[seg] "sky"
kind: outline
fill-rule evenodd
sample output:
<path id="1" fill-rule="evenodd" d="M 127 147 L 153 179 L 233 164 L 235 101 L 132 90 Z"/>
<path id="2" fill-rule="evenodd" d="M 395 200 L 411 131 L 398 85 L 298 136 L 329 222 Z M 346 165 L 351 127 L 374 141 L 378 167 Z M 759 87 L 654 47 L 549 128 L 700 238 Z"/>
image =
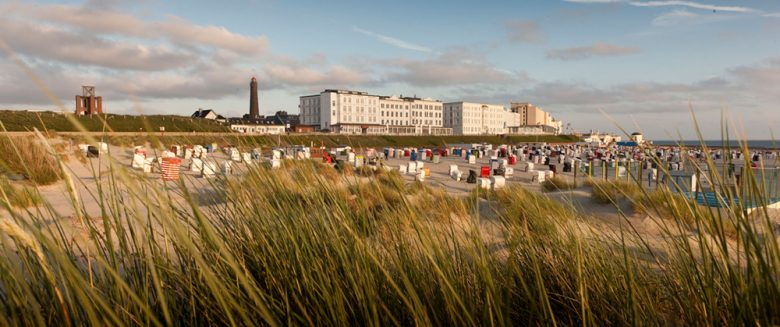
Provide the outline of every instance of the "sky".
<path id="1" fill-rule="evenodd" d="M 238 117 L 249 111 L 249 80 L 256 75 L 260 89 L 260 112 L 268 115 L 280 109 L 297 114 L 298 97 L 334 88 L 357 90 L 373 94 L 429 97 L 447 102 L 468 101 L 508 105 L 510 101 L 532 102 L 577 131 L 640 131 L 652 139 L 694 138 L 694 116 L 705 138 L 720 138 L 724 116 L 734 132 L 752 139 L 771 139 L 780 119 L 780 1 L 533 0 L 529 1 L 306 1 L 256 0 L 234 1 L 88 0 L 84 1 L 0 1 L 0 92 L 0 108 L 22 110 L 57 110 L 57 101 L 70 111 L 81 85 L 95 85 L 107 112 L 125 114 L 171 114 L 188 115 L 199 108 L 210 108 L 225 116 Z"/>

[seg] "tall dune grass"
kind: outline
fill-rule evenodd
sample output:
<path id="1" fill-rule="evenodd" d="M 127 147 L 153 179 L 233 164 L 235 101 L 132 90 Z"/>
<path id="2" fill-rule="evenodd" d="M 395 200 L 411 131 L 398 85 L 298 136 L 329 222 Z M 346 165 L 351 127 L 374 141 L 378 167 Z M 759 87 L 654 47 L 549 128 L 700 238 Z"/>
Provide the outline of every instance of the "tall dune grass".
<path id="1" fill-rule="evenodd" d="M 60 170 L 56 158 L 49 154 L 45 146 L 38 139 L 31 137 L 13 137 L 6 135 L 0 135 L 0 168 L 0 173 L 5 174 L 16 174 L 21 175 L 35 183 L 41 185 L 45 185 L 53 183 L 57 181 L 61 178 Z"/>
<path id="2" fill-rule="evenodd" d="M 682 200 L 662 215 L 689 219 L 664 219 L 661 239 L 648 240 L 626 219 L 623 229 L 608 231 L 591 227 L 573 207 L 515 186 L 495 191 L 475 190 L 470 197 L 457 198 L 422 183 L 407 183 L 396 172 L 342 174 L 315 161 L 285 161 L 278 171 L 262 165 L 252 166 L 244 175 L 164 183 L 128 172 L 121 163 L 109 162 L 109 169 L 96 171 L 97 190 L 86 199 L 70 194 L 75 217 L 60 217 L 47 202 L 35 210 L 9 212 L 10 218 L 0 221 L 0 325 L 542 325 L 770 325 L 780 323 L 780 290 L 777 281 L 780 265 L 776 229 L 765 209 L 750 215 L 742 208 L 713 211 Z M 88 200 L 98 201 L 102 214 L 91 218 L 81 204 Z M 748 180 L 742 193 L 730 196 L 760 195 L 763 188 Z M 84 232 L 86 241 L 75 241 L 71 224 Z M 651 209 L 665 202 L 655 200 L 642 203 Z M 640 189 L 625 198 L 630 201 L 645 193 Z M 67 183 L 73 183 L 66 169 L 60 172 Z"/>
<path id="3" fill-rule="evenodd" d="M 91 245 L 76 245 L 53 230 L 34 228 L 44 217 L 11 220 L 1 227 L 17 251 L 6 250 L 0 263 L 6 320 L 29 324 L 62 322 L 104 324 L 232 323 L 239 324 L 458 324 L 588 324 L 777 322 L 773 284 L 778 267 L 767 257 L 744 257 L 740 263 L 722 259 L 721 254 L 693 251 L 680 242 L 665 258 L 611 238 L 597 240 L 573 226 L 580 216 L 572 209 L 545 197 L 514 187 L 473 199 L 483 203 L 467 213 L 461 201 L 428 192 L 409 193 L 397 176 L 387 174 L 362 182 L 344 177 L 333 183 L 315 165 L 292 162 L 281 173 L 262 167 L 251 170 L 244 179 L 214 181 L 227 189 L 218 204 L 204 209 L 194 204 L 189 191 L 180 184 L 166 191 L 116 172 L 102 197 L 106 215 L 84 223 L 93 236 Z M 493 220 L 501 234 L 485 235 L 484 221 Z M 766 265 L 761 273 L 747 271 L 748 263 Z M 168 202 L 180 196 L 184 202 Z"/>

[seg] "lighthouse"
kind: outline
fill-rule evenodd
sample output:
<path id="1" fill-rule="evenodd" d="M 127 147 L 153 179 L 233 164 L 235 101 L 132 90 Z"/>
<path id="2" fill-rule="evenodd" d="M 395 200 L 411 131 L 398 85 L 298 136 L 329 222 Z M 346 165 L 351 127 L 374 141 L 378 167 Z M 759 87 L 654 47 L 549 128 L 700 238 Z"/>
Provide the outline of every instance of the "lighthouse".
<path id="1" fill-rule="evenodd" d="M 258 89 L 256 77 L 252 77 L 250 84 L 250 95 L 249 118 L 252 119 L 256 119 L 260 118 L 259 114 L 258 93 Z"/>

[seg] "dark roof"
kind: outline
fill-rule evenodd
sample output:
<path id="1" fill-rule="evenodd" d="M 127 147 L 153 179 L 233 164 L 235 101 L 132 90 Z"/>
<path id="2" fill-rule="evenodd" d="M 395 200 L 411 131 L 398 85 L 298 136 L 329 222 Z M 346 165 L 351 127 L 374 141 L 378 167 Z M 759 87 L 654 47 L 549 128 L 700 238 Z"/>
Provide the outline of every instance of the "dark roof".
<path id="1" fill-rule="evenodd" d="M 267 124 L 272 124 L 285 125 L 290 124 L 291 126 L 298 125 L 300 121 L 299 115 L 288 114 L 286 111 L 278 111 L 272 116 L 266 116 L 264 119 Z"/>
<path id="2" fill-rule="evenodd" d="M 630 135 L 634 136 L 643 135 L 641 134 L 643 133 L 635 132 Z"/>
<path id="3" fill-rule="evenodd" d="M 193 113 L 191 117 L 194 118 L 204 118 L 210 113 L 214 111 L 211 109 L 199 109 Z"/>

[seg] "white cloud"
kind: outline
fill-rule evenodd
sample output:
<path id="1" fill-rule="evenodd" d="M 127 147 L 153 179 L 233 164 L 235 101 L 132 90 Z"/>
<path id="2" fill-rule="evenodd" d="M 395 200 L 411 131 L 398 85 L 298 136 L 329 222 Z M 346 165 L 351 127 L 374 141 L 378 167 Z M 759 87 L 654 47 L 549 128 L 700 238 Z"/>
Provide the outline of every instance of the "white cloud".
<path id="1" fill-rule="evenodd" d="M 354 26 L 352 26 L 353 31 L 369 36 L 383 43 L 399 48 L 417 51 L 424 52 L 431 52 L 432 50 L 430 48 L 412 43 L 396 38 L 380 34 Z"/>
<path id="2" fill-rule="evenodd" d="M 338 65 L 325 68 L 324 70 L 311 67 L 296 61 L 285 63 L 272 63 L 266 64 L 264 69 L 265 79 L 281 85 L 292 86 L 323 87 L 348 87 L 357 85 L 368 81 L 363 74 L 352 69 Z"/>
<path id="3" fill-rule="evenodd" d="M 563 1 L 572 3 L 595 4 L 618 3 L 624 3 L 638 7 L 665 7 L 669 6 L 686 7 L 695 9 L 745 13 L 758 13 L 761 11 L 752 8 L 741 6 L 726 6 L 702 3 L 691 1 L 669 0 L 640 1 L 622 0 L 565 0 Z"/>
<path id="4" fill-rule="evenodd" d="M 180 49 L 167 45 L 150 45 L 131 42 L 124 42 L 82 33 L 78 33 L 39 22 L 31 23 L 20 20 L 5 20 L 0 20 L 0 38 L 14 51 L 29 57 L 83 65 L 89 65 L 115 69 L 132 70 L 149 70 L 174 69 L 193 63 L 196 59 L 196 54 L 184 49 Z"/>
<path id="5" fill-rule="evenodd" d="M 96 8 L 71 5 L 41 5 L 12 2 L 0 4 L 0 11 L 5 12 L 7 18 L 2 22 L 6 24 L 6 29 L 24 25 L 24 29 L 18 27 L 16 35 L 6 31 L 3 36 L 21 38 L 25 36 L 24 31 L 32 26 L 36 28 L 31 33 L 39 32 L 58 33 L 67 37 L 58 42 L 54 42 L 49 46 L 78 46 L 74 39 L 81 38 L 85 42 L 124 43 L 130 45 L 141 43 L 150 44 L 169 43 L 188 47 L 189 49 L 230 51 L 247 56 L 259 56 L 265 52 L 269 41 L 263 36 L 253 36 L 237 34 L 219 26 L 206 26 L 195 24 L 178 17 L 170 15 L 159 21 L 144 21 L 130 14 L 107 8 L 100 7 Z"/>
<path id="6" fill-rule="evenodd" d="M 559 60 L 580 60 L 595 57 L 622 56 L 635 54 L 640 52 L 639 48 L 615 45 L 602 42 L 598 42 L 592 45 L 578 47 L 559 49 L 555 49 L 547 51 L 547 58 Z"/>
<path id="7" fill-rule="evenodd" d="M 152 24 L 151 28 L 172 42 L 193 45 L 209 46 L 224 50 L 229 50 L 243 55 L 252 56 L 259 56 L 265 52 L 267 45 L 267 39 L 263 36 L 247 36 L 234 33 L 223 27 L 217 26 L 203 26 L 197 25 L 175 16 L 170 16 L 167 21 Z"/>
<path id="8" fill-rule="evenodd" d="M 745 13 L 751 13 L 758 12 L 758 10 L 746 7 L 738 6 L 724 6 L 700 3 L 689 1 L 632 1 L 628 3 L 633 6 L 642 7 L 656 7 L 679 6 L 705 10 Z"/>
<path id="9" fill-rule="evenodd" d="M 523 72 L 513 72 L 497 68 L 485 60 L 484 55 L 475 53 L 464 48 L 451 48 L 440 54 L 423 60 L 401 59 L 381 60 L 376 63 L 390 70 L 383 79 L 384 81 L 405 83 L 410 85 L 428 87 L 479 84 L 495 84 L 527 81 L 528 77 Z"/>
<path id="10" fill-rule="evenodd" d="M 740 18 L 734 14 L 709 13 L 705 14 L 700 14 L 689 11 L 685 9 L 676 9 L 670 12 L 664 13 L 654 18 L 652 22 L 654 26 L 664 27 L 680 25 L 693 25 L 720 22 Z"/>
<path id="11" fill-rule="evenodd" d="M 653 25 L 658 26 L 670 26 L 689 22 L 700 17 L 700 14 L 693 13 L 683 9 L 679 9 L 671 12 L 665 13 L 653 19 Z"/>
<path id="12" fill-rule="evenodd" d="M 0 39 L 34 72 L 51 88 L 53 93 L 68 105 L 81 84 L 94 84 L 107 101 L 121 101 L 133 96 L 143 99 L 185 98 L 200 99 L 217 99 L 244 92 L 252 71 L 248 63 L 259 64 L 267 50 L 268 42 L 264 36 L 243 35 L 219 26 L 200 25 L 175 16 L 167 16 L 154 20 L 144 20 L 121 9 L 122 1 L 113 1 L 102 6 L 45 4 L 13 2 L 0 3 L 0 12 L 7 13 L 0 22 Z M 0 80 L 0 103 L 45 104 L 50 102 L 23 71 L 11 61 L 0 59 L 4 74 Z"/>

